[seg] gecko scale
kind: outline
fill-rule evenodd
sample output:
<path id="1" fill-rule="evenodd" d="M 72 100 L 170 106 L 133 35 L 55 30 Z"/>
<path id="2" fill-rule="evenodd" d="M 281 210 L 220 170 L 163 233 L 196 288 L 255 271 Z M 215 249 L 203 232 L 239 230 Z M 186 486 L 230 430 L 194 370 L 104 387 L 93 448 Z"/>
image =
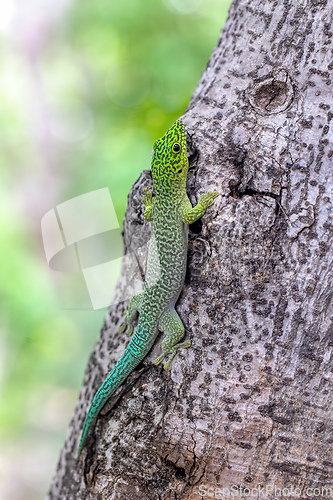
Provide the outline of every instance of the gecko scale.
<path id="1" fill-rule="evenodd" d="M 150 351 L 159 332 L 163 331 L 162 353 L 155 361 L 156 365 L 160 364 L 166 356 L 168 360 L 164 365 L 165 370 L 170 370 L 172 361 L 178 348 L 188 348 L 191 344 L 189 340 L 180 342 L 185 333 L 183 324 L 175 309 L 175 305 L 184 284 L 186 269 L 188 237 L 188 225 L 199 219 L 213 203 L 218 193 L 210 192 L 201 196 L 197 205 L 193 208 L 186 192 L 186 183 L 189 164 L 188 165 L 185 125 L 178 119 L 163 137 L 155 142 L 153 147 L 151 167 L 155 196 L 145 188 L 142 201 L 145 206 L 144 219 L 152 223 L 152 235 L 149 245 L 144 291 L 133 296 L 124 315 L 124 322 L 119 329 L 121 333 L 128 328 L 129 336 L 133 331 L 133 324 L 137 311 L 139 315 L 138 325 L 132 338 L 120 359 L 96 392 L 84 422 L 78 453 L 80 454 L 90 430 L 93 426 L 102 407 L 121 384 Z"/>

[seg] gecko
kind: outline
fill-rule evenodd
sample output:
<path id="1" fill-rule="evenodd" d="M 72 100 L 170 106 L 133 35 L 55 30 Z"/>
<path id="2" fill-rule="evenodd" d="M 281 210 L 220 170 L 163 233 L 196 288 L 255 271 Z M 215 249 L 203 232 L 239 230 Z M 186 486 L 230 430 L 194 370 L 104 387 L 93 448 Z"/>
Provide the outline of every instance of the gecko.
<path id="1" fill-rule="evenodd" d="M 151 223 L 151 237 L 148 251 L 144 291 L 133 296 L 124 315 L 124 320 L 119 329 L 120 333 L 127 331 L 129 337 L 134 331 L 133 325 L 138 312 L 139 318 L 135 332 L 126 349 L 113 369 L 107 376 L 95 394 L 85 418 L 78 450 L 78 456 L 84 447 L 88 434 L 94 425 L 100 411 L 110 397 L 136 367 L 146 356 L 152 347 L 160 331 L 164 334 L 161 355 L 153 362 L 158 366 L 166 357 L 165 370 L 171 370 L 171 363 L 179 348 L 188 348 L 191 344 L 190 340 L 181 341 L 185 334 L 185 328 L 174 307 L 184 285 L 186 269 L 189 225 L 199 219 L 213 203 L 218 193 L 209 191 L 201 196 L 198 203 L 193 207 L 186 193 L 186 184 L 189 165 L 187 154 L 186 131 L 182 120 L 177 120 L 161 139 L 157 140 L 153 145 L 151 169 L 155 196 L 145 187 L 143 191 L 144 220 Z"/>

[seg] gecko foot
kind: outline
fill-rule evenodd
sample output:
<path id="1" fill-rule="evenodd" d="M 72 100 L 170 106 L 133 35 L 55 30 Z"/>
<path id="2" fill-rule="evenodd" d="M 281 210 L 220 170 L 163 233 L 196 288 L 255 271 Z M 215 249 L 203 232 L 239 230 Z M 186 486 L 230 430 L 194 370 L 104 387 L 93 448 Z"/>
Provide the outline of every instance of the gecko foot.
<path id="1" fill-rule="evenodd" d="M 201 195 L 199 202 L 200 202 L 202 206 L 206 209 L 214 203 L 214 199 L 218 196 L 218 193 L 217 192 L 213 192 L 209 191 L 205 194 Z"/>
<path id="2" fill-rule="evenodd" d="M 155 365 L 159 365 L 163 360 L 166 354 L 161 354 L 154 362 Z"/>
<path id="3" fill-rule="evenodd" d="M 170 355 L 169 360 L 165 363 L 163 367 L 166 371 L 170 371 L 171 367 L 172 361 L 177 352 L 177 349 L 182 348 L 187 348 L 191 346 L 191 341 L 187 340 L 183 342 L 175 345 L 175 346 L 171 348 L 167 351 L 163 353 L 156 359 L 154 363 L 155 365 L 159 365 L 165 357 L 165 356 Z"/>
<path id="4" fill-rule="evenodd" d="M 126 335 L 130 338 L 133 332 L 133 325 L 131 324 L 127 324 L 129 323 L 125 320 L 120 326 L 118 330 L 119 333 L 124 333 L 126 330 Z"/>
<path id="5" fill-rule="evenodd" d="M 120 333 L 124 333 L 127 328 L 127 323 L 125 320 L 119 327 L 118 332 Z"/>

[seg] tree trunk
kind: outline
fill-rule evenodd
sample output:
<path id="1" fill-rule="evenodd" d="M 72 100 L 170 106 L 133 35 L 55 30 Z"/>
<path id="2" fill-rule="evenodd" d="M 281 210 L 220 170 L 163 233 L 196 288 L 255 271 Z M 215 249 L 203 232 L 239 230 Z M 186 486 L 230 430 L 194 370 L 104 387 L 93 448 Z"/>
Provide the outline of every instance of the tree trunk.
<path id="1" fill-rule="evenodd" d="M 287 0 L 283 2 L 264 0 L 234 0 L 221 36 L 183 118 L 191 139 L 188 190 L 193 205 L 207 189 L 218 191 L 220 195 L 201 221 L 190 227 L 187 281 L 176 306 L 193 346 L 176 355 L 171 374 L 151 364 L 160 350 L 160 342 L 101 413 L 89 445 L 78 460 L 76 453 L 84 416 L 95 392 L 124 349 L 127 339 L 117 331 L 123 315 L 124 303 L 111 306 L 95 350 L 90 359 L 80 397 L 61 455 L 57 472 L 50 490 L 49 499 L 197 499 L 207 496 L 218 498 L 243 494 L 251 498 L 272 499 L 293 492 L 300 498 L 328 498 L 324 488 L 333 490 L 332 467 L 332 367 L 330 353 L 333 342 L 332 273 L 332 221 L 333 156 L 332 133 L 333 9 L 327 0 Z M 144 172 L 131 191 L 125 219 L 125 245 L 127 253 L 134 253 L 149 238 L 150 228 L 144 221 L 141 201 L 143 186 L 152 187 L 150 172 Z M 128 278 L 124 270 L 116 292 L 116 301 Z"/>

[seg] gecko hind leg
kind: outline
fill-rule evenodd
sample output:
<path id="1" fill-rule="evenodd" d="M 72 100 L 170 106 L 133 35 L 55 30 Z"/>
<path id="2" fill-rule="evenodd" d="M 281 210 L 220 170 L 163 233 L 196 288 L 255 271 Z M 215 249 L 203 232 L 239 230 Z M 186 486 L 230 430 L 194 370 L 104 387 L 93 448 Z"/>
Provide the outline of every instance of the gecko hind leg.
<path id="1" fill-rule="evenodd" d="M 159 323 L 159 328 L 165 335 L 165 336 L 162 342 L 162 354 L 153 362 L 157 365 L 161 363 L 166 356 L 170 356 L 168 360 L 164 365 L 164 370 L 170 370 L 172 361 L 179 348 L 186 348 L 190 347 L 191 343 L 189 340 L 179 343 L 179 342 L 183 337 L 185 333 L 185 328 L 179 316 L 173 307 L 164 312 L 161 317 Z"/>
<path id="2" fill-rule="evenodd" d="M 125 332 L 128 327 L 126 335 L 131 336 L 133 332 L 133 325 L 135 318 L 137 312 L 140 313 L 144 292 L 141 293 L 138 293 L 133 296 L 130 301 L 129 305 L 127 309 L 124 313 L 124 319 L 123 323 L 119 326 L 119 332 L 121 333 Z"/>

